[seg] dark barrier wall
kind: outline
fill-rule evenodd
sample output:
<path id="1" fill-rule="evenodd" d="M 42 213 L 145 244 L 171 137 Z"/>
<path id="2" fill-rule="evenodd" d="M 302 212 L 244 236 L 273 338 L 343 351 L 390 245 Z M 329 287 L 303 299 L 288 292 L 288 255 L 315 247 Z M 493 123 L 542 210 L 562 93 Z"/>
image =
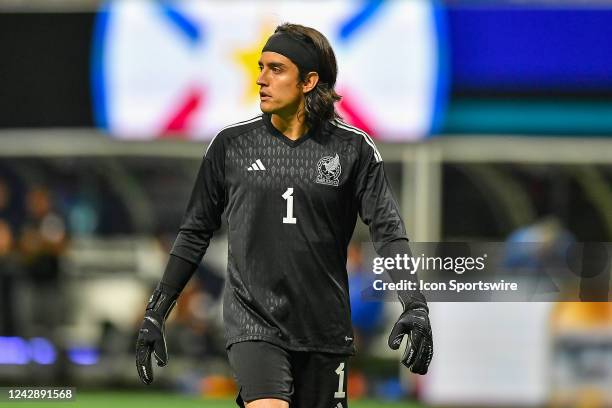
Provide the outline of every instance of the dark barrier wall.
<path id="1" fill-rule="evenodd" d="M 85 127 L 93 125 L 90 97 L 89 68 L 90 45 L 94 14 L 90 13 L 0 13 L 0 127 Z"/>

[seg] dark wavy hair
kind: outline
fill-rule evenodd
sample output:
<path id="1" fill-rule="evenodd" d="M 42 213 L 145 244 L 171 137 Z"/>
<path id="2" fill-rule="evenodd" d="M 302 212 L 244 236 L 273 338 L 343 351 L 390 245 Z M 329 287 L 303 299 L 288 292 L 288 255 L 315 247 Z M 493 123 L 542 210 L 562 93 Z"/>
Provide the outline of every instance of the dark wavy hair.
<path id="1" fill-rule="evenodd" d="M 335 54 L 327 38 L 320 32 L 312 28 L 296 24 L 284 23 L 276 28 L 275 33 L 282 32 L 295 38 L 312 44 L 317 53 L 319 61 L 319 81 L 313 90 L 305 94 L 305 118 L 309 128 L 319 128 L 328 121 L 340 117 L 335 108 L 335 103 L 341 100 L 341 96 L 335 92 L 335 87 L 337 76 L 337 64 Z M 303 72 L 299 66 L 299 72 L 300 82 L 304 81 L 308 72 Z"/>

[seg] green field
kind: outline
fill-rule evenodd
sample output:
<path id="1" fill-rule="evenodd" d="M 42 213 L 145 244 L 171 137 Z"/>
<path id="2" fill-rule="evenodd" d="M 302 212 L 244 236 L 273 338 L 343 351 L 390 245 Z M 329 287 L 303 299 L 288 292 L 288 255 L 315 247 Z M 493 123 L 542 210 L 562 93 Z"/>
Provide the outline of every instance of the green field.
<path id="1" fill-rule="evenodd" d="M 48 402 L 30 403 L 22 402 L 0 403 L 2 407 L 24 408 L 29 407 L 45 407 L 49 408 L 56 407 L 79 408 L 120 408 L 124 407 L 135 408 L 204 408 L 227 408 L 238 407 L 232 399 L 218 400 L 191 397 L 187 397 L 175 394 L 154 392 L 146 393 L 116 392 L 78 392 L 76 401 L 70 402 Z M 350 401 L 350 408 L 373 408 L 377 407 L 388 408 L 417 408 L 423 406 L 407 402 L 388 402 L 375 400 Z"/>

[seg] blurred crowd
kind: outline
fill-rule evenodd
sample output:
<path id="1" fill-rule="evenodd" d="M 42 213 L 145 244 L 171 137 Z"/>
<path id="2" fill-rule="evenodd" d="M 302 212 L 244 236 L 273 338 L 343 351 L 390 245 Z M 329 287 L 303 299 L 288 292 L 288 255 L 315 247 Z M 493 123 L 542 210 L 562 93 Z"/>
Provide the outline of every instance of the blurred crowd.
<path id="1" fill-rule="evenodd" d="M 19 204 L 21 200 L 15 196 L 6 180 L 0 179 L 0 328 L 0 335 L 9 336 L 18 334 L 39 335 L 45 332 L 49 333 L 61 321 L 61 298 L 59 294 L 60 262 L 61 256 L 66 249 L 68 239 L 65 216 L 56 210 L 51 192 L 45 185 L 37 185 L 28 189 L 22 198 L 23 206 Z M 25 291 L 31 296 L 23 296 Z"/>

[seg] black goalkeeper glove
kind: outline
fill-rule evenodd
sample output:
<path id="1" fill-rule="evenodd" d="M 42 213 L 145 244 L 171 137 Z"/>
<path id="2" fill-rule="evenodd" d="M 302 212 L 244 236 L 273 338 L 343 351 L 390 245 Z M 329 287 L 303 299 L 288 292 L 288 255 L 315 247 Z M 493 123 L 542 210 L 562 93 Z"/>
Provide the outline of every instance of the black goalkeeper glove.
<path id="1" fill-rule="evenodd" d="M 153 382 L 153 373 L 151 359 L 151 354 L 154 354 L 158 366 L 162 367 L 166 365 L 168 361 L 168 356 L 164 330 L 165 321 L 175 304 L 178 297 L 178 293 L 170 289 L 165 285 L 159 284 L 149 300 L 146 310 L 143 322 L 140 329 L 136 345 L 136 362 L 137 370 L 141 380 L 148 385 Z"/>
<path id="2" fill-rule="evenodd" d="M 433 346 L 432 333 L 428 315 L 428 309 L 425 303 L 418 302 L 405 309 L 394 326 L 389 337 L 388 344 L 391 349 L 396 350 L 400 347 L 404 335 L 408 335 L 408 345 L 402 357 L 401 362 L 414 373 L 423 375 L 426 374 L 433 355 Z"/>

